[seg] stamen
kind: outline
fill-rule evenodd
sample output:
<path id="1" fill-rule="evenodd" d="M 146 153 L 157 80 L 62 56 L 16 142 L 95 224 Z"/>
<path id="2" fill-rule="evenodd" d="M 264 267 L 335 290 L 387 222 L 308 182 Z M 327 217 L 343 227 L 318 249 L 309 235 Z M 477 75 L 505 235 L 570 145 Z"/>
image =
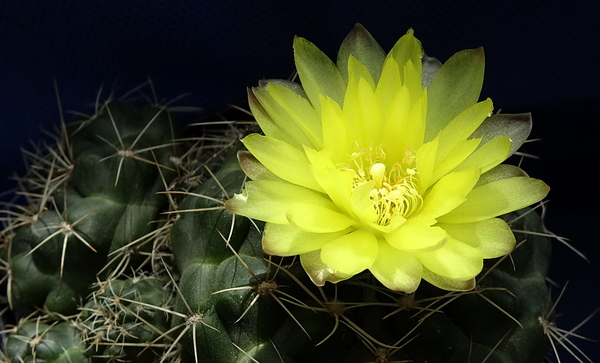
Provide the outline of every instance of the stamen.
<path id="1" fill-rule="evenodd" d="M 385 153 L 379 148 L 368 150 L 362 150 L 353 154 L 352 159 L 356 168 L 350 169 L 354 175 L 354 189 L 370 181 L 375 181 L 374 186 L 368 195 L 378 216 L 377 224 L 384 226 L 389 225 L 394 217 L 401 216 L 405 218 L 409 217 L 420 209 L 422 202 L 417 186 L 418 182 L 414 151 L 407 149 L 404 158 L 399 162 L 394 163 L 389 172 L 386 175 L 386 165 L 380 161 L 385 161 Z M 372 165 L 367 169 L 363 166 Z"/>

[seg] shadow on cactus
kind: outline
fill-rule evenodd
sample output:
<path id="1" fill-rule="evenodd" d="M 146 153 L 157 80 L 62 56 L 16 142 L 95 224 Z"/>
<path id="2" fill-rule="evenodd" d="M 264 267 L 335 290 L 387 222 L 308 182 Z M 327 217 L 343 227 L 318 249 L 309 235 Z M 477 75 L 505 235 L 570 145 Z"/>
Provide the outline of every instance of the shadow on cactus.
<path id="1" fill-rule="evenodd" d="M 549 349 L 562 345 L 572 352 L 571 333 L 554 326 L 554 307 L 546 283 L 552 236 L 532 206 L 546 197 L 548 187 L 516 166 L 501 164 L 527 140 L 532 124 L 530 115 L 493 114 L 491 99 L 478 102 L 483 80 L 483 50 L 460 51 L 444 63 L 425 55 L 411 29 L 387 55 L 364 28 L 358 24 L 343 42 L 335 64 L 306 39 L 295 38 L 294 51 L 300 82 L 268 79 L 249 91 L 250 107 L 259 127 L 239 114 L 224 121 L 216 116 L 183 129 L 172 115 L 173 107 L 159 106 L 156 100 L 142 110 L 113 98 L 97 104 L 92 116 L 79 115 L 56 131 L 56 144 L 25 153 L 31 166 L 27 176 L 18 179 L 26 206 L 9 203 L 5 209 L 2 256 L 8 303 L 4 318 L 9 325 L 3 354 L 5 362 L 295 362 L 424 362 L 522 363 L 541 362 Z"/>

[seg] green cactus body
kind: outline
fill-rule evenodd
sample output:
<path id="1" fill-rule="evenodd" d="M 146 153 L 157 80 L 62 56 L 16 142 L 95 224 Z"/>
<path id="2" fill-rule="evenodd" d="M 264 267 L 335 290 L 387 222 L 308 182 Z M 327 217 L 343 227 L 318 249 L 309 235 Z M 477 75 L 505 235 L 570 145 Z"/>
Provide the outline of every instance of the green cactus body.
<path id="1" fill-rule="evenodd" d="M 230 158 L 216 175 L 221 186 L 213 179 L 206 182 L 180 203 L 181 216 L 172 229 L 173 251 L 177 268 L 181 271 L 180 298 L 176 305 L 178 311 L 189 316 L 186 322 L 175 319 L 174 325 L 187 323 L 188 330 L 183 341 L 189 361 L 212 362 L 237 362 L 248 361 L 271 362 L 380 362 L 409 360 L 415 362 L 467 362 L 528 362 L 541 361 L 547 347 L 547 341 L 538 319 L 549 307 L 545 278 L 550 252 L 550 242 L 547 238 L 534 235 L 517 235 L 524 243 L 511 255 L 515 265 L 507 258 L 494 267 L 497 260 L 488 261 L 476 289 L 468 293 L 449 293 L 424 283 L 414 295 L 408 296 L 387 291 L 367 275 L 358 277 L 357 281 L 343 282 L 318 289 L 309 281 L 299 264 L 291 260 L 276 260 L 279 267 L 267 261 L 260 246 L 260 231 L 239 216 L 232 223 L 232 215 L 215 202 L 239 190 L 244 177 L 237 163 Z M 516 230 L 541 231 L 542 227 L 537 215 L 528 210 L 505 216 Z M 213 209 L 189 214 L 186 209 L 206 209 Z M 226 239 L 236 252 L 237 256 L 227 247 Z M 291 279 L 288 272 L 297 278 Z"/>
<path id="2" fill-rule="evenodd" d="M 160 212 L 165 209 L 166 197 L 156 193 L 165 189 L 164 183 L 174 177 L 174 166 L 170 159 L 178 154 L 172 140 L 179 135 L 180 130 L 166 110 L 156 107 L 148 107 L 141 111 L 128 104 L 109 102 L 94 117 L 69 124 L 64 141 L 73 161 L 72 167 L 62 178 L 55 178 L 56 170 L 50 170 L 48 188 L 55 191 L 42 202 L 40 209 L 48 209 L 33 216 L 30 222 L 16 229 L 8 259 L 11 271 L 11 300 L 21 315 L 25 315 L 39 307 L 63 314 L 72 314 L 90 291 L 89 287 L 100 270 L 110 271 L 110 260 L 120 261 L 119 254 L 125 258 L 135 255 L 130 253 L 139 247 L 139 243 L 129 249 L 123 248 L 155 229 Z M 52 185 L 51 180 L 66 180 L 59 185 Z M 147 252 L 152 246 L 142 246 Z M 135 265 L 135 257 L 128 262 Z"/>
<path id="3" fill-rule="evenodd" d="M 117 360 L 132 362 L 149 362 L 161 357 L 165 345 L 160 335 L 168 330 L 169 314 L 154 309 L 167 306 L 171 293 L 170 289 L 165 287 L 164 281 L 146 277 L 137 277 L 125 280 L 113 280 L 102 286 L 100 291 L 96 291 L 85 306 L 81 309 L 82 313 L 78 317 L 78 325 L 82 331 L 83 340 L 89 347 L 87 351 L 94 362 L 109 362 Z"/>
<path id="4" fill-rule="evenodd" d="M 5 354 L 9 362 L 40 363 L 89 363 L 89 359 L 86 354 L 85 347 L 80 338 L 79 330 L 67 322 L 64 322 L 54 325 L 45 324 L 38 321 L 29 321 L 21 325 L 7 340 Z"/>

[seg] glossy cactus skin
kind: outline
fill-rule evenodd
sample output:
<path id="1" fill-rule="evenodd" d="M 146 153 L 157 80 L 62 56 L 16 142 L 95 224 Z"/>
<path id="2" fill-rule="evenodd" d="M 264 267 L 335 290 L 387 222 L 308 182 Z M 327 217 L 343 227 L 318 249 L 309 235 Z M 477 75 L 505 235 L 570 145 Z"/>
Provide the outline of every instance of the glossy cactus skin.
<path id="1" fill-rule="evenodd" d="M 85 346 L 80 338 L 79 330 L 67 322 L 63 322 L 55 325 L 51 325 L 34 321 L 29 321 L 20 326 L 7 340 L 6 345 L 5 356 L 13 360 L 8 360 L 8 362 L 62 363 L 73 362 L 79 363 L 90 362 L 85 351 Z"/>
<path id="2" fill-rule="evenodd" d="M 156 107 L 148 107 L 140 111 L 130 105 L 117 102 L 109 102 L 92 118 L 71 122 L 64 132 L 68 136 L 63 139 L 67 156 L 73 164 L 56 178 L 57 170 L 51 170 L 49 177 L 65 181 L 58 185 L 48 184 L 55 191 L 40 203 L 40 211 L 33 215 L 30 222 L 17 229 L 13 238 L 10 255 L 6 257 L 11 269 L 11 301 L 21 315 L 25 315 L 38 308 L 71 315 L 89 292 L 89 285 L 96 280 L 96 274 L 101 270 L 109 271 L 108 263 L 117 251 L 156 228 L 151 222 L 157 219 L 166 202 L 165 197 L 156 193 L 164 189 L 164 180 L 173 177 L 173 165 L 170 160 L 176 150 L 173 141 L 179 131 L 166 110 Z"/>

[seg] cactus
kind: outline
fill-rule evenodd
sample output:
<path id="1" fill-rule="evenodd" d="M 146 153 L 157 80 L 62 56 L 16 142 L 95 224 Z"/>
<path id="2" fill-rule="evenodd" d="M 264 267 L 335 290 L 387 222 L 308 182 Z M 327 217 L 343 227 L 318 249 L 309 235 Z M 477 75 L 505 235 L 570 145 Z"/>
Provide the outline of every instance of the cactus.
<path id="1" fill-rule="evenodd" d="M 59 143 L 59 148 L 44 159 L 39 158 L 46 174 L 43 191 L 25 190 L 31 198 L 42 193 L 30 215 L 20 216 L 6 258 L 10 272 L 10 299 L 18 316 L 24 316 L 39 308 L 66 315 L 75 313 L 77 307 L 90 292 L 90 287 L 100 270 L 106 273 L 117 264 L 118 269 L 137 268 L 136 264 L 144 263 L 141 258 L 132 259 L 127 266 L 112 261 L 117 253 L 126 258 L 133 256 L 130 251 L 140 248 L 150 252 L 151 246 L 142 243 L 130 244 L 150 233 L 156 225 L 149 223 L 158 219 L 158 213 L 164 209 L 168 199 L 156 193 L 164 189 L 164 181 L 174 178 L 174 165 L 170 159 L 178 156 L 177 147 L 172 143 L 180 131 L 167 112 L 159 107 L 148 107 L 140 112 L 127 104 L 107 101 L 92 118 L 75 120 L 62 130 L 63 138 Z M 66 165 L 59 169 L 57 165 L 59 158 Z M 39 181 L 32 181 L 34 189 Z"/>
<path id="2" fill-rule="evenodd" d="M 27 154 L 32 165 L 26 177 L 18 179 L 29 206 L 8 205 L 2 237 L 7 297 L 14 320 L 4 317 L 10 327 L 3 351 L 4 362 L 287 362 L 488 362 L 541 362 L 552 342 L 548 331 L 553 325 L 553 308 L 545 281 L 552 244 L 535 209 L 506 210 L 494 223 L 512 228 L 510 250 L 484 261 L 477 276 L 453 280 L 426 271 L 417 281 L 418 289 L 389 288 L 391 280 L 366 268 L 353 274 L 323 268 L 323 262 L 310 258 L 265 253 L 265 239 L 274 237 L 269 218 L 246 219 L 246 199 L 254 186 L 246 180 L 282 183 L 282 176 L 273 174 L 254 136 L 238 141 L 247 131 L 233 122 L 196 131 L 191 126 L 185 134 L 167 107 L 152 105 L 141 109 L 109 98 L 92 116 L 77 116 L 71 123 L 61 125 L 55 144 Z M 521 169 L 499 163 L 526 140 L 532 123 L 529 115 L 492 115 L 466 135 L 505 150 L 504 156 L 479 176 L 478 186 L 516 177 L 531 180 Z M 281 135 L 293 131 L 277 129 L 286 122 L 268 124 L 274 115 L 283 119 L 298 115 L 270 99 L 294 99 L 298 108 L 320 91 L 286 81 L 271 81 L 250 92 L 250 105 L 266 134 Z M 359 25 L 343 44 L 341 54 L 354 54 L 372 70 L 386 55 L 376 51 L 374 56 L 361 50 L 378 48 Z M 441 66 L 437 60 L 424 56 L 422 68 L 429 83 Z M 277 212 L 277 201 L 249 196 L 250 203 L 259 203 L 258 209 Z M 438 224 L 455 236 L 461 235 L 451 220 Z M 298 64 L 304 74 L 312 72 L 302 59 Z M 298 40 L 303 52 L 313 47 Z M 342 72 L 339 82 L 353 78 Z M 543 193 L 546 187 L 540 182 L 534 182 Z"/>
<path id="3" fill-rule="evenodd" d="M 33 362 L 54 362 L 58 363 L 67 362 L 84 362 L 86 359 L 85 346 L 81 340 L 79 330 L 72 326 L 68 322 L 64 322 L 49 325 L 38 320 L 22 322 L 8 338 L 6 342 L 5 356 L 9 359 L 8 362 L 16 361 Z"/>
<path id="4" fill-rule="evenodd" d="M 119 279 L 109 280 L 96 291 L 92 295 L 88 302 L 81 308 L 81 312 L 77 317 L 77 325 L 81 330 L 82 342 L 89 346 L 88 353 L 98 361 L 110 361 L 111 357 L 134 362 L 145 362 L 154 360 L 164 352 L 166 338 L 161 337 L 162 333 L 168 331 L 170 316 L 160 311 L 154 310 L 154 307 L 162 308 L 168 305 L 171 294 L 170 289 L 161 281 L 152 277 L 140 276 L 123 280 Z"/>

